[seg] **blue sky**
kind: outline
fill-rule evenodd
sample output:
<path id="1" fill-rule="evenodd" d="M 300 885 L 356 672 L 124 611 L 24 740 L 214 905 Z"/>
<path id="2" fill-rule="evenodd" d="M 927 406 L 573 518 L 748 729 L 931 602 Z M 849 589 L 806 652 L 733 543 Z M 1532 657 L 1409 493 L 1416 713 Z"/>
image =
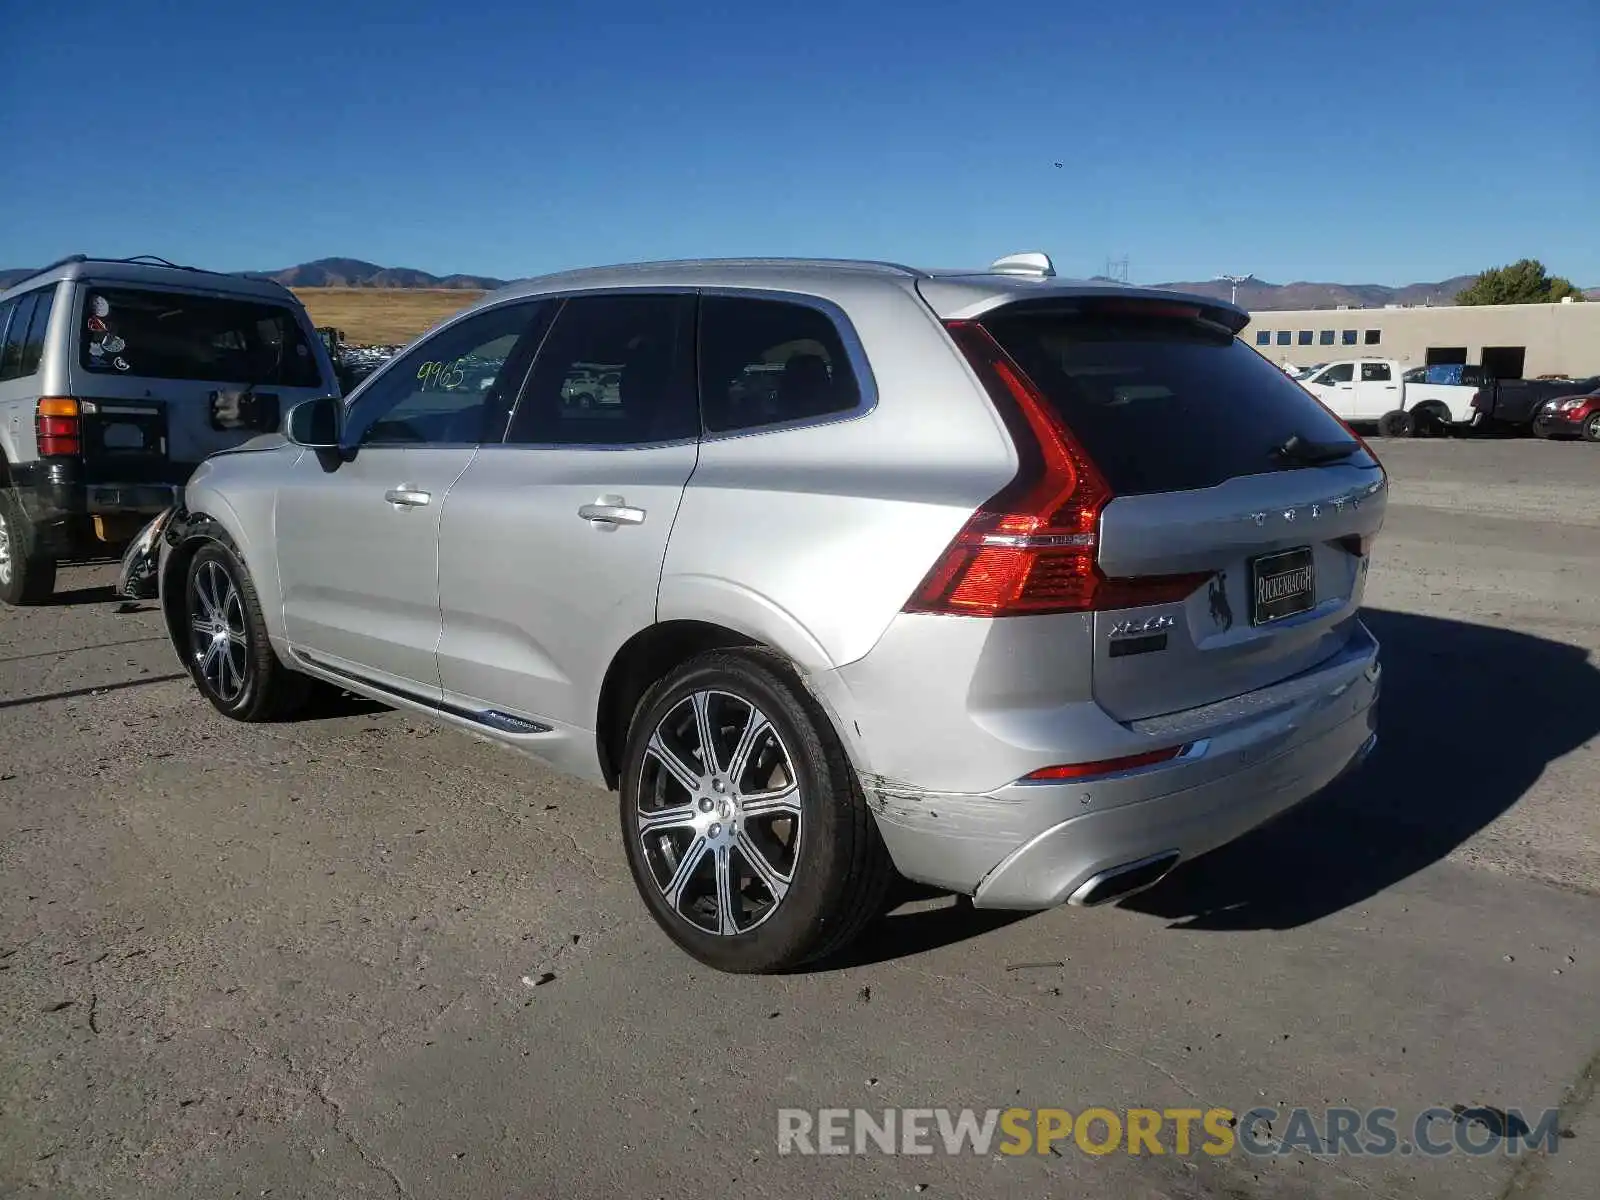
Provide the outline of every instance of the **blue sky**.
<path id="1" fill-rule="evenodd" d="M 428 270 L 514 276 L 598 262 L 697 255 L 778 254 L 879 257 L 939 266 L 981 263 L 1018 248 L 1047 248 L 1064 274 L 1092 274 L 1125 253 L 1136 282 L 1253 272 L 1263 278 L 1399 283 L 1437 279 L 1531 254 L 1585 286 L 1600 286 L 1600 7 L 1594 0 L 1350 0 L 1337 4 L 1152 0 L 1108 5 L 848 2 L 679 4 L 294 0 L 255 4 L 5 1 L 0 86 L 9 169 L 0 196 L 0 266 L 32 265 L 68 252 L 151 253 L 221 269 L 270 269 L 333 254 Z"/>

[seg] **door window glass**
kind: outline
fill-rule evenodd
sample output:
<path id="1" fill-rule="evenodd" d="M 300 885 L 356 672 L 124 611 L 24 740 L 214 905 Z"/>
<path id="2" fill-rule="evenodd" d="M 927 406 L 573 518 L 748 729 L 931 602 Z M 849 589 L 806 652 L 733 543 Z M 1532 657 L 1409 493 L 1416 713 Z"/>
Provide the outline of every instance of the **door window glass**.
<path id="1" fill-rule="evenodd" d="M 1392 372 L 1388 363 L 1376 362 L 1361 363 L 1361 382 L 1390 382 L 1392 378 Z"/>
<path id="2" fill-rule="evenodd" d="M 509 444 L 599 446 L 639 445 L 697 437 L 700 430 L 694 392 L 693 349 L 694 295 L 584 295 L 566 300 L 539 350 L 528 383 L 517 403 L 505 438 Z"/>
<path id="3" fill-rule="evenodd" d="M 499 406 L 513 396 L 522 379 L 505 379 L 526 356 L 513 353 L 534 328 L 545 305 L 538 300 L 497 306 L 458 321 L 424 340 L 372 381 L 353 401 L 345 435 L 346 445 L 475 444 L 484 439 L 486 426 Z"/>

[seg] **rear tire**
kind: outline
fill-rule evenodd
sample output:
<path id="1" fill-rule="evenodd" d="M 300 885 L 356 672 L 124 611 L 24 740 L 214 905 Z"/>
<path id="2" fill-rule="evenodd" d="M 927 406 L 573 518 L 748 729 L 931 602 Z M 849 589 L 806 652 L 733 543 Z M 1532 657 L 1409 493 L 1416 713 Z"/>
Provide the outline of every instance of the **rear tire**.
<path id="1" fill-rule="evenodd" d="M 311 692 L 311 679 L 288 668 L 279 660 L 270 643 L 257 593 L 244 565 L 232 549 L 219 542 L 209 542 L 194 554 L 186 571 L 180 653 L 198 689 L 221 714 L 242 722 L 260 722 L 286 719 L 303 707 Z"/>
<path id="2" fill-rule="evenodd" d="M 628 863 L 640 894 L 656 923 L 686 952 L 712 968 L 735 973 L 781 972 L 838 952 L 881 912 L 894 871 L 857 777 L 826 715 L 784 662 L 764 652 L 714 651 L 689 660 L 657 683 L 641 700 L 630 725 L 620 787 L 620 818 Z"/>
<path id="3" fill-rule="evenodd" d="M 56 578 L 56 564 L 54 559 L 39 554 L 36 531 L 24 512 L 12 488 L 0 484 L 0 602 L 14 606 L 30 606 L 45 603 L 53 595 Z"/>
<path id="4" fill-rule="evenodd" d="M 1414 424 L 1416 436 L 1427 438 L 1444 438 L 1450 435 L 1450 422 L 1447 415 L 1433 406 L 1426 406 L 1414 412 Z"/>
<path id="5" fill-rule="evenodd" d="M 1409 438 L 1416 432 L 1416 423 L 1411 413 L 1399 410 L 1382 415 L 1378 422 L 1378 431 L 1381 436 L 1388 438 Z"/>

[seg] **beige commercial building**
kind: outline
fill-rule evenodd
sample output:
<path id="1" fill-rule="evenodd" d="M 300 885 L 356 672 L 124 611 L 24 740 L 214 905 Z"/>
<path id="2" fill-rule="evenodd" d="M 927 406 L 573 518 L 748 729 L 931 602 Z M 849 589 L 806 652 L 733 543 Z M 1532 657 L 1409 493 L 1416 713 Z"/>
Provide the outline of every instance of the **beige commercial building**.
<path id="1" fill-rule="evenodd" d="M 1250 324 L 1241 336 L 1274 362 L 1300 366 L 1365 357 L 1381 357 L 1399 361 L 1406 367 L 1454 363 L 1481 364 L 1498 378 L 1581 377 L 1600 374 L 1600 302 L 1577 303 L 1266 311 L 1252 313 Z"/>

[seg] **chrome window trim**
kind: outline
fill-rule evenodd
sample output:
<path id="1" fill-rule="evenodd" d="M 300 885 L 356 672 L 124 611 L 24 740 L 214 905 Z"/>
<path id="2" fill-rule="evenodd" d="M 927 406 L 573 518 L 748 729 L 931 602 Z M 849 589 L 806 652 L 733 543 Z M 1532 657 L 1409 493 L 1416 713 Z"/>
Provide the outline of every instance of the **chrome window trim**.
<path id="1" fill-rule="evenodd" d="M 714 433 L 704 428 L 703 402 L 701 406 L 702 433 L 697 437 L 633 443 L 511 443 L 503 441 L 474 443 L 482 449 L 615 451 L 720 442 L 854 421 L 871 414 L 878 406 L 879 394 L 868 356 L 854 325 L 840 304 L 820 295 L 744 285 L 641 284 L 594 287 L 575 287 L 515 296 L 499 302 L 466 309 L 411 342 L 364 381 L 345 400 L 346 412 L 363 393 L 424 341 L 442 334 L 461 320 L 512 305 L 558 301 L 589 296 L 626 295 L 698 295 L 788 303 L 818 311 L 829 320 L 839 338 L 857 385 L 858 401 L 852 408 L 813 417 Z M 698 360 L 696 364 L 697 403 L 700 380 Z M 418 443 L 394 443 L 389 445 L 418 447 Z M 443 449 L 444 443 L 426 443 Z"/>

